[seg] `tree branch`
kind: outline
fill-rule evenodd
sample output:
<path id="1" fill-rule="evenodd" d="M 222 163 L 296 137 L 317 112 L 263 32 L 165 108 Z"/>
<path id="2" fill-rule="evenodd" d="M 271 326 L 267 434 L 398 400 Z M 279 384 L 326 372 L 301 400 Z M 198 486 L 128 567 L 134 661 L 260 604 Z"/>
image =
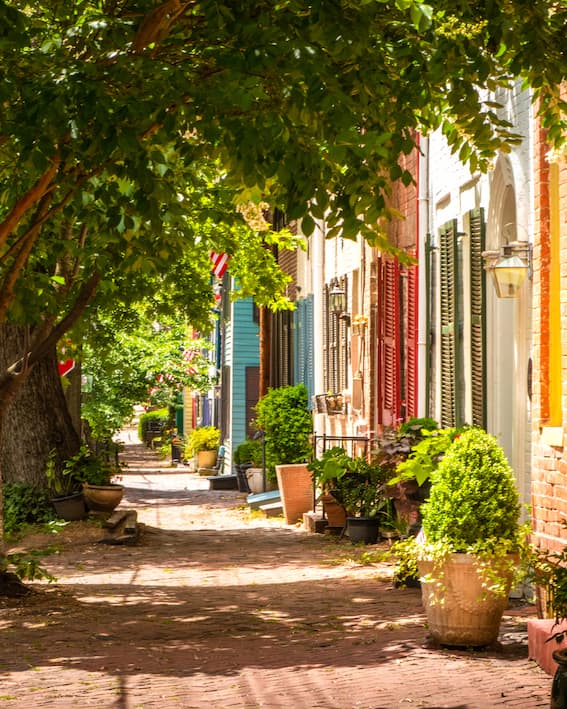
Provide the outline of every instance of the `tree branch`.
<path id="1" fill-rule="evenodd" d="M 51 160 L 48 168 L 38 180 L 32 188 L 30 188 L 22 198 L 18 200 L 12 209 L 0 224 L 0 247 L 4 246 L 13 230 L 19 223 L 27 211 L 41 199 L 46 194 L 47 190 L 52 188 L 51 183 L 59 168 L 60 162 L 60 157 L 58 149 L 56 153 Z"/>

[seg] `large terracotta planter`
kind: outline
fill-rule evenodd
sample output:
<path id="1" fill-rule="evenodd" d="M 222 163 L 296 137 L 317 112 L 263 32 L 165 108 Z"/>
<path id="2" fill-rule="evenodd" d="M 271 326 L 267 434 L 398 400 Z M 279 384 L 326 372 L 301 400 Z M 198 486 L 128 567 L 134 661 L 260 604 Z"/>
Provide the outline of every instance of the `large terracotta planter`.
<path id="1" fill-rule="evenodd" d="M 83 493 L 88 509 L 93 511 L 104 512 L 112 512 L 122 500 L 124 489 L 122 485 L 115 484 L 103 485 L 91 485 L 84 482 L 83 489 Z"/>
<path id="2" fill-rule="evenodd" d="M 484 578 L 480 572 L 480 564 L 474 556 L 465 554 L 451 554 L 441 566 L 433 561 L 418 561 L 418 569 L 421 577 L 422 599 L 427 615 L 429 631 L 435 640 L 444 645 L 477 647 L 489 645 L 497 639 L 502 615 L 508 604 L 508 596 L 512 580 L 511 573 L 501 570 L 504 576 L 509 576 L 506 592 L 502 595 L 493 593 L 483 587 Z M 435 574 L 436 578 L 428 579 L 428 574 Z"/>
<path id="3" fill-rule="evenodd" d="M 302 521 L 303 514 L 313 509 L 313 486 L 311 473 L 308 469 L 306 464 L 291 464 L 287 465 L 276 465 L 276 471 L 277 479 L 280 492 L 284 517 L 287 524 L 294 524 L 299 521 Z"/>

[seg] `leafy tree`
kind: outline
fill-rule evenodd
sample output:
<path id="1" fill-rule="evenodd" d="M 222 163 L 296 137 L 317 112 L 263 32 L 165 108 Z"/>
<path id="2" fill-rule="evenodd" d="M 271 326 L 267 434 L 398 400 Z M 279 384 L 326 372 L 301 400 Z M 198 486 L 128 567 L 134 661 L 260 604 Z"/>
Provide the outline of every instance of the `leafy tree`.
<path id="1" fill-rule="evenodd" d="M 360 233 L 385 246 L 376 223 L 385 212 L 389 182 L 412 177 L 400 169 L 398 157 L 415 148 L 415 131 L 442 128 L 452 148 L 474 168 L 487 166 L 493 154 L 518 139 L 498 116 L 491 92 L 520 74 L 535 88 L 552 143 L 560 141 L 565 123 L 557 85 L 565 76 L 564 28 L 567 10 L 552 0 L 497 0 L 492 3 L 438 2 L 434 6 L 412 0 L 370 0 L 366 2 L 306 3 L 295 0 L 234 3 L 136 0 L 69 3 L 53 0 L 25 3 L 0 1 L 2 68 L 0 134 L 0 260 L 0 323 L 7 317 L 34 327 L 24 359 L 0 379 L 0 397 L 5 405 L 25 379 L 13 376 L 32 365 L 73 325 L 111 272 L 162 271 L 180 252 L 180 242 L 199 242 L 203 258 L 213 240 L 216 249 L 231 246 L 217 225 L 236 222 L 238 215 L 219 208 L 215 193 L 229 190 L 234 202 L 261 198 L 285 211 L 290 218 L 303 217 L 303 231 L 310 233 L 314 218 L 327 216 L 331 235 Z M 194 226 L 205 221 L 218 227 L 205 236 Z"/>
<path id="2" fill-rule="evenodd" d="M 555 0 L 495 0 L 489 3 L 442 0 L 432 5 L 413 0 L 339 0 L 333 3 L 292 0 L 244 0 L 238 3 L 184 0 L 84 0 L 80 2 L 0 0 L 0 339 L 0 445 L 5 445 L 7 409 L 36 371 L 32 392 L 43 385 L 37 368 L 54 377 L 56 343 L 99 301 L 116 299 L 120 287 L 159 273 L 166 275 L 188 247 L 197 270 L 206 269 L 209 248 L 233 253 L 233 268 L 243 279 L 243 293 L 257 285 L 259 298 L 270 303 L 275 286 L 272 261 L 263 269 L 267 251 L 234 206 L 264 200 L 293 219 L 303 217 L 303 231 L 310 234 L 316 218 L 327 218 L 330 236 L 360 234 L 387 249 L 378 219 L 388 215 L 387 196 L 391 180 L 411 181 L 411 175 L 399 168 L 399 156 L 414 150 L 416 132 L 442 128 L 452 149 L 474 169 L 487 167 L 494 154 L 519 139 L 498 115 L 493 93 L 519 75 L 534 89 L 552 145 L 560 143 L 565 130 L 564 104 L 559 99 L 558 84 L 567 76 L 564 34 L 567 8 Z M 59 431 L 46 431 L 46 436 L 65 437 L 65 421 Z"/>
<path id="3" fill-rule="evenodd" d="M 90 386 L 83 403 L 82 414 L 87 421 L 94 436 L 99 439 L 117 432 L 131 415 L 133 404 L 144 402 L 154 405 L 170 405 L 182 387 L 186 386 L 194 390 L 206 390 L 212 384 L 209 371 L 211 363 L 206 356 L 208 345 L 201 339 L 190 340 L 188 329 L 184 322 L 171 316 L 158 322 L 144 318 L 139 309 L 131 312 L 126 324 L 120 322 L 120 313 L 104 317 L 92 324 L 82 349 L 83 364 L 82 371 L 89 378 Z"/>

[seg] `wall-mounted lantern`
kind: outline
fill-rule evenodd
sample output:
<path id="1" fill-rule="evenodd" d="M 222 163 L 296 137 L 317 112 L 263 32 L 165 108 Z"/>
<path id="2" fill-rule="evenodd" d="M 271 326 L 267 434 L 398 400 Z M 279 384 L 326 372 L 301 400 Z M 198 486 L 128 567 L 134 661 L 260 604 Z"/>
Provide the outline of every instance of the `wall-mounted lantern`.
<path id="1" fill-rule="evenodd" d="M 482 256 L 485 262 L 485 269 L 491 273 L 497 296 L 501 298 L 518 298 L 521 288 L 527 276 L 532 277 L 532 250 L 530 242 L 521 242 L 515 241 L 502 246 L 501 251 L 489 251 L 483 252 Z"/>
<path id="2" fill-rule="evenodd" d="M 347 295 L 345 290 L 335 277 L 331 282 L 331 289 L 329 293 L 329 311 L 337 316 L 341 319 L 346 321 L 347 326 L 350 325 L 350 314 L 346 313 L 347 301 Z"/>

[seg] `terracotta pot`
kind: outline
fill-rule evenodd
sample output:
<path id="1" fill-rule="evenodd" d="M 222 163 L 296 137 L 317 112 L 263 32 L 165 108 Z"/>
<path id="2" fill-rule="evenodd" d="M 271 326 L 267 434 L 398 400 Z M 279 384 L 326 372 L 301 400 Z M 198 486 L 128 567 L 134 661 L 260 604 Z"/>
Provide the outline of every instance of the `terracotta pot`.
<path id="1" fill-rule="evenodd" d="M 331 494 L 326 494 L 321 497 L 321 503 L 322 501 L 325 516 L 330 527 L 339 527 L 344 528 L 346 524 L 346 512 L 344 506 L 339 503 Z"/>
<path id="2" fill-rule="evenodd" d="M 83 493 L 88 509 L 94 511 L 106 511 L 110 512 L 114 510 L 122 500 L 124 489 L 122 485 L 115 484 L 103 485 L 92 485 L 85 483 L 83 487 Z"/>
<path id="3" fill-rule="evenodd" d="M 512 580 L 510 573 L 503 569 L 501 574 L 509 577 L 506 592 L 502 594 L 496 594 L 485 588 L 485 579 L 480 572 L 481 568 L 480 563 L 474 556 L 466 554 L 450 554 L 446 561 L 439 564 L 432 561 L 418 561 L 419 576 L 427 578 L 421 580 L 422 599 L 427 615 L 429 631 L 435 640 L 444 645 L 456 646 L 479 647 L 489 645 L 497 639 L 502 615 L 508 604 L 508 596 Z M 432 573 L 431 581 L 426 577 Z"/>
<path id="4" fill-rule="evenodd" d="M 303 514 L 313 509 L 313 485 L 311 473 L 308 469 L 306 464 L 290 464 L 288 465 L 276 465 L 276 472 L 281 498 L 284 516 L 285 520 L 287 524 L 294 524 L 302 520 Z"/>

